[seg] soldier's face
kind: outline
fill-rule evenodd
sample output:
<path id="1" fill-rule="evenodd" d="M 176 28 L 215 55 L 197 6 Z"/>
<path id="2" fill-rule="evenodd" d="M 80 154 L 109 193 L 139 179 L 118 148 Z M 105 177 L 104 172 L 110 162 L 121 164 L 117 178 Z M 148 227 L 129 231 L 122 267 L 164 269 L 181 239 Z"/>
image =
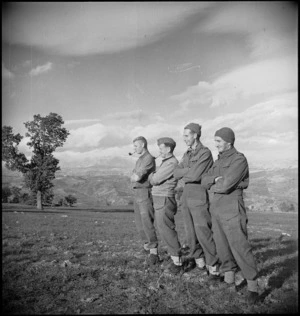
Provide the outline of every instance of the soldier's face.
<path id="1" fill-rule="evenodd" d="M 226 142 L 227 141 L 224 141 L 221 137 L 217 136 L 215 136 L 214 139 L 216 148 L 217 148 L 219 153 L 221 153 L 231 148 L 231 144 Z"/>
<path id="2" fill-rule="evenodd" d="M 135 152 L 138 154 L 141 154 L 143 150 L 144 147 L 143 144 L 144 146 L 143 142 L 140 141 L 136 141 L 133 143 L 134 151 Z"/>
<path id="3" fill-rule="evenodd" d="M 188 146 L 192 146 L 195 142 L 197 135 L 198 134 L 193 133 L 188 129 L 184 129 L 183 136 L 184 141 L 187 145 Z"/>
<path id="4" fill-rule="evenodd" d="M 169 152 L 170 152 L 170 148 L 165 146 L 166 145 L 163 144 L 159 145 L 159 151 L 162 158 L 166 158 Z"/>

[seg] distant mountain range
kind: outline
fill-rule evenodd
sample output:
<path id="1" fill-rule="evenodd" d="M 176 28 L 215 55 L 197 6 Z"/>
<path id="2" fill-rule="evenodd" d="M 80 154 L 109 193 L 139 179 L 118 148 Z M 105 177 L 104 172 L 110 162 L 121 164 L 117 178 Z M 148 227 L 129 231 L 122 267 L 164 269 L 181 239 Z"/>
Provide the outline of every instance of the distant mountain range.
<path id="1" fill-rule="evenodd" d="M 244 197 L 246 205 L 251 209 L 259 211 L 277 211 L 298 210 L 298 168 L 289 168 L 285 169 L 280 169 L 264 170 L 250 173 L 250 183 L 248 189 L 244 190 Z"/>
<path id="2" fill-rule="evenodd" d="M 56 178 L 54 181 L 54 192 L 56 200 L 69 194 L 76 196 L 78 206 L 87 207 L 98 207 L 110 205 L 125 205 L 132 204 L 133 200 L 130 185 L 130 177 L 131 169 L 126 166 L 110 168 L 106 166 L 97 165 L 83 168 L 65 168 L 56 173 Z M 253 210 L 260 211 L 279 211 L 287 209 L 291 209 L 298 210 L 298 167 L 265 169 L 260 168 L 250 169 L 250 184 L 247 190 L 244 191 L 244 197 L 246 206 Z M 21 173 L 9 171 L 2 166 L 2 186 L 9 185 L 13 185 L 21 187 L 23 184 L 23 179 Z"/>

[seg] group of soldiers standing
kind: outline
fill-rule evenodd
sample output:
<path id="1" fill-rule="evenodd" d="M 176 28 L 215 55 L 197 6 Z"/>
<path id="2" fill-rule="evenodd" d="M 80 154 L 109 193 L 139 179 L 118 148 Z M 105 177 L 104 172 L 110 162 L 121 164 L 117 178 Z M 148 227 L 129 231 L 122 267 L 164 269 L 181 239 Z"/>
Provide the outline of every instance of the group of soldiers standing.
<path id="1" fill-rule="evenodd" d="M 147 141 L 142 135 L 133 140 L 134 151 L 139 157 L 131 176 L 131 181 L 134 194 L 134 207 L 136 227 L 144 241 L 144 250 L 149 252 L 148 261 L 150 265 L 156 265 L 161 263 L 158 253 L 158 241 L 154 223 L 155 219 L 160 238 L 165 242 L 171 259 L 166 268 L 169 273 L 176 275 L 187 271 L 187 265 L 194 264 L 194 268 L 206 271 L 209 282 L 220 283 L 226 287 L 236 290 L 235 281 L 235 274 L 239 269 L 247 283 L 247 302 L 253 305 L 258 299 L 257 268 L 247 236 L 247 217 L 243 197 L 243 189 L 247 189 L 249 182 L 249 170 L 247 160 L 244 155 L 236 150 L 234 146 L 235 136 L 231 128 L 224 127 L 216 131 L 214 137 L 215 144 L 219 152 L 218 158 L 214 163 L 211 151 L 200 142 L 201 126 L 196 123 L 191 123 L 184 127 L 183 138 L 188 148 L 179 163 L 173 153 L 177 143 L 170 137 L 158 138 L 157 143 L 162 161 L 160 166 L 156 168 L 155 159 L 149 152 L 147 148 Z M 186 234 L 186 242 L 189 252 L 184 256 L 190 260 L 183 260 L 184 250 L 180 243 L 175 224 L 175 215 L 177 211 L 176 193 L 175 189 L 179 180 L 184 183 L 183 192 L 181 198 L 181 207 Z"/>

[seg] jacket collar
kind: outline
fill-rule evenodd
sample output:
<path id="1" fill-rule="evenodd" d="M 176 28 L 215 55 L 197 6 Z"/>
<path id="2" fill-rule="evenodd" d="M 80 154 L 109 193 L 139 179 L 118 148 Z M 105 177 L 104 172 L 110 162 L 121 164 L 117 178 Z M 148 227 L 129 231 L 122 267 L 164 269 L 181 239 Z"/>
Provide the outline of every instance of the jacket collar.
<path id="1" fill-rule="evenodd" d="M 236 153 L 237 151 L 233 145 L 229 150 L 226 151 L 219 154 L 218 155 L 219 160 L 221 158 L 225 158 L 230 156 Z"/>
<path id="2" fill-rule="evenodd" d="M 161 160 L 163 161 L 161 162 L 164 162 L 174 157 L 173 153 L 171 156 Z"/>
<path id="3" fill-rule="evenodd" d="M 138 158 L 141 158 L 147 155 L 148 153 L 149 155 L 149 152 L 146 148 L 145 152 Z"/>
<path id="4" fill-rule="evenodd" d="M 202 145 L 201 141 L 199 141 L 194 150 L 192 147 L 190 147 L 188 148 L 187 153 L 196 153 L 203 147 L 203 143 Z"/>

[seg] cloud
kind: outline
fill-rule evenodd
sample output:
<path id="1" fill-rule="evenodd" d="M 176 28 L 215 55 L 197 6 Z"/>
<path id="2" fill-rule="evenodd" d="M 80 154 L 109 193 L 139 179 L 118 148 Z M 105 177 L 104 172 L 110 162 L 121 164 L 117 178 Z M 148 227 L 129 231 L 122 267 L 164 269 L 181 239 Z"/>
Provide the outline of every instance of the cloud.
<path id="1" fill-rule="evenodd" d="M 187 71 L 194 69 L 199 69 L 201 68 L 200 65 L 194 65 L 191 63 L 182 63 L 184 64 L 173 65 L 168 67 L 168 71 L 172 73 L 179 73 Z"/>
<path id="2" fill-rule="evenodd" d="M 94 122 L 98 122 L 101 120 L 97 119 L 80 119 L 76 120 L 67 120 L 65 121 L 65 125 L 80 124 L 82 124 Z"/>
<path id="3" fill-rule="evenodd" d="M 278 54 L 289 51 L 289 47 L 293 47 L 294 52 L 296 48 L 297 24 L 297 11 L 295 5 L 291 2 L 279 2 L 236 2 L 218 6 L 215 10 L 211 11 L 211 14 L 195 28 L 195 32 L 222 33 L 243 34 L 251 51 L 251 55 L 255 58 Z"/>
<path id="4" fill-rule="evenodd" d="M 22 65 L 24 68 L 29 67 L 32 65 L 32 61 L 30 60 L 25 60 L 22 64 Z"/>
<path id="5" fill-rule="evenodd" d="M 157 122 L 159 123 L 154 123 L 144 126 L 140 125 L 135 127 L 131 130 L 130 129 L 129 134 L 131 138 L 132 139 L 138 136 L 143 136 L 148 140 L 156 143 L 156 140 L 161 137 L 173 135 L 173 137 L 179 136 L 179 131 L 178 127 L 173 125 L 169 123 L 161 122 Z"/>
<path id="6" fill-rule="evenodd" d="M 118 120 L 131 119 L 138 120 L 143 119 L 147 117 L 146 113 L 141 110 L 137 109 L 139 110 L 128 111 L 120 112 L 113 113 L 106 115 L 104 119 L 111 120 Z"/>
<path id="7" fill-rule="evenodd" d="M 119 146 L 123 146 L 130 143 L 131 139 L 127 128 L 124 126 L 109 125 L 101 123 L 97 123 L 89 126 L 76 128 L 71 130 L 66 142 L 62 150 L 73 150 L 76 152 L 80 152 L 89 151 L 96 148 L 106 149 L 112 147 Z"/>
<path id="8" fill-rule="evenodd" d="M 207 82 L 199 82 L 198 85 L 189 87 L 183 92 L 177 95 L 174 95 L 169 98 L 174 101 L 178 101 L 180 107 L 177 111 L 173 112 L 172 116 L 176 116 L 177 117 L 182 115 L 186 113 L 190 110 L 192 106 L 207 105 L 209 106 L 212 103 L 213 99 L 213 85 Z"/>
<path id="9" fill-rule="evenodd" d="M 172 3 L 164 2 L 140 2 L 115 2 L 57 3 L 49 3 L 13 3 L 3 17 L 2 26 L 3 41 L 13 44 L 30 45 L 54 53 L 65 55 L 82 55 L 115 52 L 149 44 L 161 39 L 169 31 L 181 26 L 186 18 L 211 6 L 208 2 L 177 2 Z"/>
<path id="10" fill-rule="evenodd" d="M 261 102 L 253 105 L 244 111 L 226 114 L 210 120 L 203 121 L 202 128 L 202 137 L 203 141 L 214 153 L 215 159 L 217 154 L 213 140 L 215 131 L 225 126 L 232 128 L 236 135 L 236 143 L 237 149 L 247 153 L 250 150 L 253 154 L 250 159 L 260 160 L 258 159 L 273 159 L 269 152 L 277 152 L 276 159 L 280 160 L 283 156 L 291 156 L 295 157 L 297 152 L 297 93 L 290 93 L 276 96 L 265 102 Z"/>
<path id="11" fill-rule="evenodd" d="M 52 64 L 51 62 L 47 62 L 46 64 L 39 66 L 38 66 L 30 71 L 29 74 L 31 76 L 36 76 L 49 71 L 52 69 Z"/>
<path id="12" fill-rule="evenodd" d="M 70 133 L 64 146 L 64 148 L 68 149 L 72 148 L 76 149 L 85 148 L 93 148 L 97 147 L 100 141 L 107 135 L 107 130 L 106 128 L 103 124 L 99 123 L 90 126 L 77 128 L 78 129 L 73 129 L 69 131 Z"/>
<path id="13" fill-rule="evenodd" d="M 289 91 L 295 91 L 297 88 L 297 60 L 292 56 L 289 57 L 260 61 L 241 67 L 219 77 L 211 83 L 207 82 L 199 82 L 197 86 L 188 87 L 185 91 L 180 94 L 172 96 L 171 99 L 179 102 L 182 112 L 187 111 L 194 105 L 198 106 L 203 105 L 210 106 L 211 108 L 230 105 L 237 100 L 242 100 L 254 96 L 264 94 L 265 96 L 282 93 Z"/>
<path id="14" fill-rule="evenodd" d="M 214 143 L 214 133 L 218 129 L 225 126 L 231 127 L 236 135 L 236 149 L 245 154 L 250 164 L 256 163 L 260 161 L 272 160 L 275 155 L 277 160 L 297 157 L 297 93 L 290 93 L 275 96 L 267 101 L 258 103 L 241 112 L 230 113 L 207 120 L 194 116 L 192 120 L 202 125 L 202 131 L 201 142 L 210 148 L 216 160 L 217 154 Z M 178 124 L 168 121 L 164 121 L 135 126 L 123 124 L 117 124 L 113 121 L 108 121 L 81 128 L 73 129 L 65 145 L 55 154 L 64 166 L 77 165 L 93 165 L 107 161 L 111 157 L 116 157 L 128 159 L 128 152 L 132 151 L 132 141 L 136 136 L 143 135 L 148 141 L 148 147 L 151 153 L 156 156 L 158 154 L 157 139 L 164 136 L 171 136 L 176 142 L 175 156 L 180 160 L 186 149 L 186 145 L 182 139 L 183 127 L 191 120 L 183 120 Z M 124 113 L 120 112 L 117 116 L 121 117 Z"/>
<path id="15" fill-rule="evenodd" d="M 77 166 L 81 165 L 83 166 L 94 165 L 98 163 L 105 163 L 114 157 L 118 157 L 131 162 L 135 159 L 128 156 L 128 152 L 132 152 L 133 148 L 132 140 L 139 135 L 142 135 L 147 138 L 149 151 L 154 155 L 158 155 L 157 139 L 163 136 L 172 136 L 178 143 L 178 148 L 183 147 L 182 152 L 185 148 L 185 144 L 181 143 L 182 126 L 178 127 L 170 124 L 162 123 L 157 123 L 144 126 L 140 125 L 130 130 L 126 126 L 122 126 L 97 124 L 90 126 L 69 131 L 71 132 L 63 148 L 59 149 L 55 154 L 63 166 Z M 178 158 L 181 158 L 181 152 Z"/>
<path id="16" fill-rule="evenodd" d="M 84 167 L 84 168 L 97 165 L 101 168 L 106 167 L 108 170 L 114 168 L 119 168 L 126 169 L 130 172 L 134 167 L 135 162 L 133 158 L 128 155 L 128 153 L 132 148 L 127 146 L 123 147 L 115 147 L 107 149 L 94 149 L 89 151 L 83 152 L 66 151 L 62 152 L 55 152 L 54 155 L 59 161 L 59 165 L 63 168 L 78 167 Z"/>
<path id="17" fill-rule="evenodd" d="M 14 73 L 9 70 L 5 67 L 4 63 L 2 61 L 2 79 L 6 80 L 7 79 L 13 79 L 15 75 L 14 74 Z"/>
<path id="18" fill-rule="evenodd" d="M 138 124 L 132 129 L 132 124 L 124 124 L 122 119 L 122 124 L 112 121 L 103 120 L 103 123 L 94 124 L 89 126 L 74 128 L 70 130 L 70 134 L 67 139 L 63 147 L 59 149 L 59 152 L 72 151 L 76 153 L 83 153 L 98 149 L 104 152 L 108 153 L 111 148 L 127 148 L 123 153 L 127 153 L 132 150 L 132 140 L 138 136 L 144 136 L 148 140 L 149 148 L 156 152 L 157 150 L 157 146 L 156 142 L 158 138 L 165 136 L 170 136 L 177 140 L 181 139 L 182 126 L 173 125 L 165 122 L 166 121 L 157 121 L 156 123 L 144 124 L 146 125 Z"/>
<path id="19" fill-rule="evenodd" d="M 120 121 L 122 126 L 127 131 L 133 127 L 131 126 L 147 126 L 153 122 L 163 123 L 166 121 L 165 120 L 160 114 L 156 112 L 152 112 L 150 113 L 146 111 L 139 109 L 135 110 L 129 111 L 124 111 L 108 114 L 104 116 L 103 115 L 102 122 L 106 124 L 110 124 L 112 126 L 120 126 Z"/>
<path id="20" fill-rule="evenodd" d="M 218 92 L 220 98 L 226 100 L 230 101 L 237 98 L 238 94 L 241 94 L 243 98 L 263 93 L 266 94 L 279 93 L 297 89 L 297 74 L 296 70 L 297 62 L 292 56 L 288 58 L 274 59 L 254 63 L 238 69 L 217 79 L 213 84 L 214 90 Z"/>

